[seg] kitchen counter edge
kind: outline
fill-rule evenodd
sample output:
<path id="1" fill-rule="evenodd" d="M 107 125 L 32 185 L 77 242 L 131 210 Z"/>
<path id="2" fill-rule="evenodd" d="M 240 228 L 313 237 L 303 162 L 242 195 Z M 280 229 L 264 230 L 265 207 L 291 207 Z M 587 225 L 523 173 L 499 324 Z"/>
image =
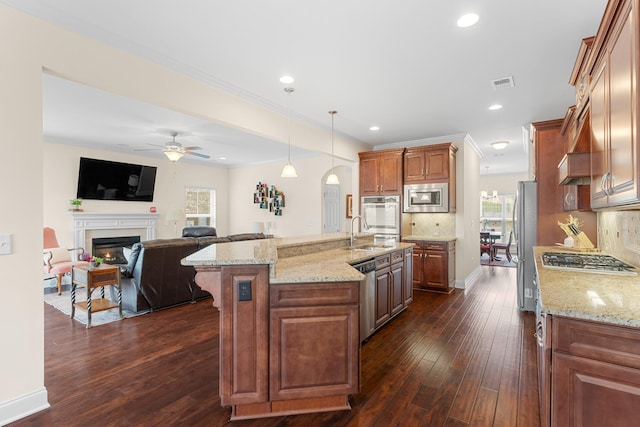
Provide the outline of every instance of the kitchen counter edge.
<path id="1" fill-rule="evenodd" d="M 533 246 L 538 284 L 541 311 L 546 314 L 640 328 L 640 277 L 599 273 L 584 273 L 546 268 L 542 265 L 541 256 L 543 252 L 569 252 L 556 246 L 547 247 L 541 246 Z"/>

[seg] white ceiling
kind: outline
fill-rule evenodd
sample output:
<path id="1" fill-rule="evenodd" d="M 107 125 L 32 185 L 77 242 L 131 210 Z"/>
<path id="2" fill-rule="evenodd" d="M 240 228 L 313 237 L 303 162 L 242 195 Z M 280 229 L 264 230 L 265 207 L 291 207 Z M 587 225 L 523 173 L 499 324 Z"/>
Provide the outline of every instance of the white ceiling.
<path id="1" fill-rule="evenodd" d="M 468 133 L 484 154 L 480 169 L 490 166 L 488 174 L 524 172 L 528 168 L 523 149 L 523 130 L 530 122 L 561 118 L 576 98 L 568 82 L 581 39 L 595 34 L 607 2 L 603 0 L 484 1 L 458 0 L 442 1 L 406 0 L 394 2 L 379 0 L 272 1 L 170 0 L 145 1 L 141 0 L 0 0 L 5 4 L 152 61 L 273 110 L 287 112 L 287 98 L 278 77 L 288 73 L 296 79 L 290 107 L 295 118 L 330 130 L 329 109 L 336 109 L 335 132 L 372 146 Z M 44 137 L 57 142 L 129 151 L 167 142 L 171 130 L 187 133 L 176 138 L 185 145 L 197 145 L 213 158 L 205 162 L 232 166 L 286 158 L 286 146 L 267 140 L 52 77 L 44 77 Z M 481 19 L 473 28 L 460 29 L 454 24 L 459 16 L 473 10 Z M 494 89 L 489 82 L 512 75 L 516 87 Z M 497 140 L 510 140 L 508 148 L 497 154 L 488 144 Z M 293 147 L 292 158 L 311 154 Z M 489 112 L 488 107 L 497 102 L 505 108 Z M 159 151 L 144 151 L 150 155 L 163 156 Z M 381 126 L 378 132 L 369 131 L 371 125 Z M 219 155 L 229 157 L 223 164 L 218 159 Z"/>

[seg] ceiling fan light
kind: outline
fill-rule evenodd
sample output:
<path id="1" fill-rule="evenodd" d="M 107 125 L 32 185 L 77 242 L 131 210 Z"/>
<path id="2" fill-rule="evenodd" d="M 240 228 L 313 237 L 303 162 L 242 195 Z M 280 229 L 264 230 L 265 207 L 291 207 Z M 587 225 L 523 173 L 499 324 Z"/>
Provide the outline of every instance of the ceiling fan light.
<path id="1" fill-rule="evenodd" d="M 298 177 L 297 173 L 293 165 L 292 166 L 289 162 L 283 167 L 281 175 L 282 178 L 294 178 Z"/>
<path id="2" fill-rule="evenodd" d="M 184 154 L 178 151 L 177 151 L 166 150 L 162 152 L 167 156 L 167 158 L 173 162 L 175 162 L 182 158 Z"/>
<path id="3" fill-rule="evenodd" d="M 497 141 L 492 143 L 491 144 L 491 145 L 494 149 L 499 150 L 501 150 L 507 147 L 509 143 L 509 141 Z"/>
<path id="4" fill-rule="evenodd" d="M 339 185 L 340 183 L 338 177 L 333 173 L 327 177 L 326 184 L 329 185 Z"/>

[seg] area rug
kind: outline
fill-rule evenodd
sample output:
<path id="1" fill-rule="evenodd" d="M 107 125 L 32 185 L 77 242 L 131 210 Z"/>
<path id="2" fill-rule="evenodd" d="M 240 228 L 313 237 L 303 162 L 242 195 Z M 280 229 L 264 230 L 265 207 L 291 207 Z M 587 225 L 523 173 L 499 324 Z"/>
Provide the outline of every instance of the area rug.
<path id="1" fill-rule="evenodd" d="M 498 260 L 492 260 L 490 261 L 481 259 L 481 265 L 486 266 L 507 267 L 512 268 L 516 268 L 517 266 L 516 261 L 517 263 L 517 258 L 513 257 L 511 261 L 508 261 L 505 257 Z"/>
<path id="2" fill-rule="evenodd" d="M 71 313 L 71 298 L 69 289 L 69 285 L 63 285 L 63 290 L 62 295 L 58 295 L 55 289 L 55 280 L 53 290 L 45 283 L 44 301 L 48 304 L 57 309 L 69 317 Z M 92 316 L 91 327 L 102 325 L 121 320 L 118 308 L 96 312 L 92 312 Z M 76 308 L 74 316 L 74 320 L 86 325 L 87 323 L 87 315 L 85 310 Z M 76 302 L 86 301 L 86 291 L 84 287 L 76 287 Z M 150 311 L 135 312 L 123 309 L 123 315 L 125 319 L 145 314 Z M 93 298 L 100 298 L 100 289 L 95 289 L 93 293 Z M 108 286 L 105 290 L 105 298 L 112 300 Z"/>

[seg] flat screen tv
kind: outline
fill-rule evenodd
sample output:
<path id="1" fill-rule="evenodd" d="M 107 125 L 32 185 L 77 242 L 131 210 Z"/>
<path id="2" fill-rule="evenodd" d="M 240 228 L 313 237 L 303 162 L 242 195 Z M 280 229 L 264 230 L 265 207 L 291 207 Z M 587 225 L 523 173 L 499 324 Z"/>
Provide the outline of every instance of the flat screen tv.
<path id="1" fill-rule="evenodd" d="M 144 201 L 149 202 L 153 201 L 156 172 L 156 167 L 80 157 L 77 193 L 77 198 L 92 200 Z"/>

